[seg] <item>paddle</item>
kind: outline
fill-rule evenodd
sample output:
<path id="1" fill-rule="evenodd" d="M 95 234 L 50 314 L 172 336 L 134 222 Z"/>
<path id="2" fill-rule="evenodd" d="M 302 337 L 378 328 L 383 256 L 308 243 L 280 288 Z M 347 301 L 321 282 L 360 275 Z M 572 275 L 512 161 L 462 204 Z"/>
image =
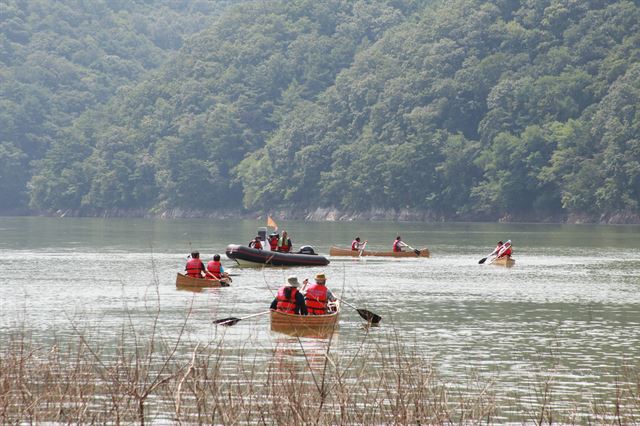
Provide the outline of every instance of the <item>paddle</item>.
<path id="1" fill-rule="evenodd" d="M 496 254 L 497 250 L 499 250 L 499 248 L 496 248 L 491 254 L 484 258 L 480 259 L 478 263 L 480 264 L 484 264 L 488 258 Z M 501 245 L 500 248 L 502 247 Z"/>
<path id="2" fill-rule="evenodd" d="M 240 321 L 246 319 L 262 315 L 264 315 L 271 312 L 270 309 L 269 311 L 259 312 L 261 313 L 254 314 L 247 316 L 241 318 L 231 317 L 215 320 L 212 322 L 218 325 L 230 326 L 234 325 Z"/>
<path id="3" fill-rule="evenodd" d="M 409 249 L 413 250 L 414 253 L 418 256 L 420 256 L 420 250 L 418 250 L 403 242 Z"/>
<path id="4" fill-rule="evenodd" d="M 362 255 L 365 249 L 366 245 L 368 241 L 366 239 L 365 241 L 360 250 L 359 249 L 359 253 L 358 257 L 362 257 Z"/>
<path id="5" fill-rule="evenodd" d="M 361 317 L 368 322 L 375 324 L 379 323 L 381 321 L 382 317 L 368 310 L 359 308 L 349 303 L 343 299 L 337 297 L 335 298 L 356 310 Z"/>

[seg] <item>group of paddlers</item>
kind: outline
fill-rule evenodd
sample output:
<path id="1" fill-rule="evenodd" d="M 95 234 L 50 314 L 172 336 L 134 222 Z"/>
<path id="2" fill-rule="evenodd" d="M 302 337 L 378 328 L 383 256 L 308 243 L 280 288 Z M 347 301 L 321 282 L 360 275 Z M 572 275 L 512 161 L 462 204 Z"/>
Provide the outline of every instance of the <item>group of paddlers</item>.
<path id="1" fill-rule="evenodd" d="M 415 251 L 411 246 L 402 241 L 401 236 L 397 236 L 392 245 L 393 252 L 403 252 L 405 247 Z M 352 241 L 351 246 L 351 250 L 355 251 L 359 251 L 364 250 L 368 241 L 366 240 L 362 242 L 359 236 L 356 236 L 354 240 Z"/>
<path id="2" fill-rule="evenodd" d="M 259 235 L 252 239 L 249 245 L 250 248 L 259 249 L 265 249 L 267 243 L 269 250 L 274 251 L 288 253 L 290 252 L 292 247 L 292 243 L 286 231 L 282 231 L 282 235 L 274 232 L 269 235 L 266 242 L 262 241 L 262 237 Z"/>
<path id="3" fill-rule="evenodd" d="M 220 261 L 220 254 L 215 254 L 212 259 L 212 260 L 208 262 L 206 268 L 201 260 L 199 252 L 192 252 L 188 258 L 185 268 L 186 272 L 186 275 L 196 278 L 202 278 L 214 280 L 220 280 L 224 279 L 230 281 L 231 279 L 225 271 Z"/>
<path id="4" fill-rule="evenodd" d="M 322 315 L 331 313 L 330 302 L 335 302 L 337 299 L 326 286 L 326 276 L 322 273 L 315 276 L 315 283 L 310 284 L 306 278 L 301 289 L 297 276 L 289 276 L 285 285 L 278 289 L 276 296 L 271 304 L 270 309 L 292 314 L 307 315 Z"/>

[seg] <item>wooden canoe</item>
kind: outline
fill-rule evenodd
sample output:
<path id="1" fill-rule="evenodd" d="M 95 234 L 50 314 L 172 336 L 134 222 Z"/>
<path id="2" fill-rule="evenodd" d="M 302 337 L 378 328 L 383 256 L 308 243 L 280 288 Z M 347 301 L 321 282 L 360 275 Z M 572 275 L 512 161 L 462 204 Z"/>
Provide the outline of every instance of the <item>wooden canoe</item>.
<path id="1" fill-rule="evenodd" d="M 430 253 L 427 248 L 423 248 L 418 250 L 421 252 L 419 256 L 413 251 L 409 249 L 406 251 L 401 252 L 385 251 L 372 251 L 366 249 L 362 251 L 362 256 L 396 257 L 426 257 L 430 257 Z M 347 248 L 341 248 L 332 246 L 329 252 L 330 256 L 342 256 L 359 257 L 359 251 L 352 250 Z"/>
<path id="2" fill-rule="evenodd" d="M 515 259 L 513 259 L 509 257 L 503 257 L 497 259 L 490 263 L 493 265 L 503 266 L 507 267 L 511 267 L 515 265 Z"/>
<path id="3" fill-rule="evenodd" d="M 335 311 L 329 314 L 323 315 L 304 315 L 290 314 L 278 311 L 272 310 L 270 314 L 271 316 L 271 330 L 295 336 L 308 337 L 326 337 L 332 334 L 337 325 L 340 312 L 340 305 L 338 301 L 335 304 Z"/>
<path id="4" fill-rule="evenodd" d="M 177 287 L 207 288 L 216 287 L 225 287 L 229 285 L 225 279 L 219 280 L 199 278 L 190 277 L 181 273 L 177 273 L 176 282 Z"/>

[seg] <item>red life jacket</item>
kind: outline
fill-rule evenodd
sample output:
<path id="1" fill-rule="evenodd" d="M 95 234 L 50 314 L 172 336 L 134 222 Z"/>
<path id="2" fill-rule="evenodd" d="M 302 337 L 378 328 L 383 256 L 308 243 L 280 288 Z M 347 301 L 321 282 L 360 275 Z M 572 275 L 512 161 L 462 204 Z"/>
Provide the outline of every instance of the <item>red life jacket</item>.
<path id="1" fill-rule="evenodd" d="M 262 245 L 261 241 L 257 240 L 255 240 L 254 243 L 253 248 L 258 249 L 262 249 Z"/>
<path id="2" fill-rule="evenodd" d="M 396 252 L 400 252 L 402 251 L 400 243 L 401 243 L 401 240 L 395 240 L 393 244 L 393 251 Z"/>
<path id="3" fill-rule="evenodd" d="M 327 308 L 327 287 L 316 283 L 308 287 L 305 296 L 305 302 L 309 315 L 321 315 L 326 314 Z"/>
<path id="4" fill-rule="evenodd" d="M 507 245 L 509 246 L 504 246 L 502 250 L 499 253 L 498 258 L 507 257 L 507 256 L 511 256 L 512 252 L 512 248 L 511 245 Z"/>
<path id="5" fill-rule="evenodd" d="M 357 240 L 353 240 L 351 245 L 351 249 L 354 251 L 355 251 L 359 250 L 358 245 L 359 247 L 359 242 Z"/>
<path id="6" fill-rule="evenodd" d="M 218 262 L 212 260 L 208 262 L 207 266 L 207 270 L 214 275 L 217 279 L 221 279 L 221 271 L 220 273 L 221 268 L 221 264 L 218 260 Z"/>
<path id="7" fill-rule="evenodd" d="M 192 258 L 188 260 L 185 268 L 188 276 L 192 277 L 201 278 L 201 272 L 203 265 L 203 264 L 199 258 Z"/>
<path id="8" fill-rule="evenodd" d="M 278 244 L 278 237 L 274 237 L 276 236 L 269 238 L 269 242 L 270 248 L 272 251 L 276 251 Z"/>
<path id="9" fill-rule="evenodd" d="M 277 305 L 276 310 L 291 314 L 295 314 L 296 303 L 295 300 L 298 289 L 291 287 L 291 296 L 288 300 L 285 295 L 285 290 L 286 286 L 279 288 L 276 298 L 277 300 Z"/>

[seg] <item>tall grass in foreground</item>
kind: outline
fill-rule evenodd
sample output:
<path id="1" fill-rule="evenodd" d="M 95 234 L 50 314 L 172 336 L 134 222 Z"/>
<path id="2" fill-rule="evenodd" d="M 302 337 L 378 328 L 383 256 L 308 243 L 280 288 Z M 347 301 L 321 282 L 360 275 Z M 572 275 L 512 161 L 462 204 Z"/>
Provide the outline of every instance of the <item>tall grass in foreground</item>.
<path id="1" fill-rule="evenodd" d="M 227 348 L 223 336 L 214 342 L 195 342 L 184 340 L 188 314 L 181 329 L 172 336 L 162 335 L 157 325 L 161 310 L 149 311 L 151 321 L 136 327 L 131 317 L 123 325 L 112 344 L 97 329 L 92 332 L 73 324 L 75 338 L 55 339 L 45 346 L 33 341 L 24 326 L 4 341 L 0 349 L 0 423 L 146 424 L 156 422 L 183 424 L 279 424 L 283 425 L 384 424 L 490 424 L 507 420 L 539 424 L 565 423 L 632 424 L 640 422 L 640 376 L 635 368 L 622 369 L 617 393 L 612 401 L 592 401 L 590 413 L 574 415 L 558 410 L 554 402 L 553 372 L 539 376 L 539 384 L 527 398 L 528 409 L 513 413 L 514 407 L 499 407 L 494 383 L 477 378 L 463 378 L 463 383 L 448 383 L 439 378 L 431 363 L 401 344 L 400 339 L 388 339 L 394 343 L 381 348 L 364 336 L 357 354 L 345 359 L 332 350 L 331 338 L 326 343 L 326 350 L 309 354 L 301 342 L 297 355 L 277 347 L 267 358 L 255 356 L 255 351 Z"/>

